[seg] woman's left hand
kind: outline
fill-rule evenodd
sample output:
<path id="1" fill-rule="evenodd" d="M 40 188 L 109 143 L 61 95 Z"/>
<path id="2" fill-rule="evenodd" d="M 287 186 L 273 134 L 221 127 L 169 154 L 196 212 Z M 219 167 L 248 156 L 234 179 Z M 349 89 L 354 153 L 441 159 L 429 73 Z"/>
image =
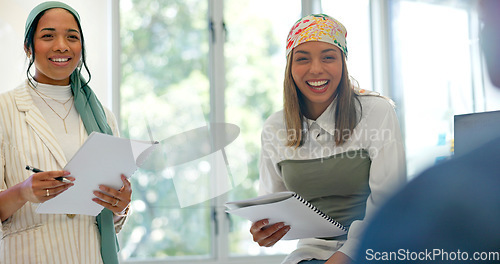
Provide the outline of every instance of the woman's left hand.
<path id="1" fill-rule="evenodd" d="M 93 191 L 94 195 L 98 198 L 93 198 L 93 201 L 101 205 L 110 210 L 114 213 L 118 215 L 122 215 L 127 208 L 131 200 L 131 196 L 132 192 L 131 185 L 127 179 L 122 173 L 121 178 L 123 185 L 119 190 L 114 189 L 104 185 L 99 185 L 99 191 Z"/>

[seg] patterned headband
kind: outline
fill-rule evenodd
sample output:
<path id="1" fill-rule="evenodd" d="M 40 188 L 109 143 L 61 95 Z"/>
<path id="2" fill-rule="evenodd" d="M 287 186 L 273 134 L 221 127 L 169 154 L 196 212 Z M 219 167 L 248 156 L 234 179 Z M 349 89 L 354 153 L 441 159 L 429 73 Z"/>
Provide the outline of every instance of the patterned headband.
<path id="1" fill-rule="evenodd" d="M 332 44 L 338 47 L 345 54 L 346 58 L 348 53 L 346 42 L 347 30 L 340 22 L 329 16 L 324 14 L 313 14 L 302 18 L 296 22 L 290 31 L 287 39 L 286 56 L 297 46 L 303 43 L 311 41 L 320 41 Z"/>

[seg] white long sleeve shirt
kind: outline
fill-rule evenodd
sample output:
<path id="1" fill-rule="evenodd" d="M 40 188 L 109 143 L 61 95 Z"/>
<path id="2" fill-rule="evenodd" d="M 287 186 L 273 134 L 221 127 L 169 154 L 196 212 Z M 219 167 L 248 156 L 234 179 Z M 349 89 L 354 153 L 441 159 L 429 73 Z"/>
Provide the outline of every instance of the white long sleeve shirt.
<path id="1" fill-rule="evenodd" d="M 362 108 L 362 114 L 358 124 L 349 138 L 344 144 L 337 146 L 333 140 L 335 129 L 334 116 L 336 99 L 317 120 L 311 120 L 305 119 L 304 125 L 306 132 L 303 146 L 296 148 L 286 146 L 287 136 L 284 120 L 284 112 L 280 111 L 270 116 L 264 125 L 261 138 L 262 142 L 262 149 L 260 163 L 260 171 L 259 194 L 266 194 L 283 191 L 287 191 L 278 163 L 284 160 L 303 160 L 327 157 L 351 150 L 364 149 L 368 151 L 371 161 L 369 176 L 369 185 L 371 192 L 367 199 L 365 219 L 352 222 L 346 241 L 330 241 L 312 238 L 299 240 L 297 249 L 286 258 L 283 263 L 296 263 L 308 259 L 327 259 L 338 250 L 353 258 L 367 220 L 371 217 L 377 208 L 397 189 L 406 182 L 406 165 L 404 148 L 399 125 L 394 109 L 389 101 L 379 96 L 363 95 L 359 97 Z"/>

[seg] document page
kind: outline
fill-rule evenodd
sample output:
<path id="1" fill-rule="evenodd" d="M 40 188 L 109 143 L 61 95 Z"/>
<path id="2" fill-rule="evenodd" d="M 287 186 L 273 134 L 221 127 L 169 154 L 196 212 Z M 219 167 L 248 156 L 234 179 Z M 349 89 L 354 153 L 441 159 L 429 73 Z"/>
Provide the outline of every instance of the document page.
<path id="1" fill-rule="evenodd" d="M 93 132 L 65 167 L 64 170 L 69 171 L 72 177 L 75 177 L 74 185 L 67 190 L 56 197 L 40 204 L 36 210 L 37 213 L 56 214 L 79 214 L 96 216 L 104 208 L 91 200 L 95 197 L 92 191 L 99 190 L 99 185 L 105 185 L 119 190 L 123 184 L 121 178 L 121 174 L 130 177 L 147 158 L 152 151 L 158 146 L 158 142 L 132 140 L 95 132 Z"/>

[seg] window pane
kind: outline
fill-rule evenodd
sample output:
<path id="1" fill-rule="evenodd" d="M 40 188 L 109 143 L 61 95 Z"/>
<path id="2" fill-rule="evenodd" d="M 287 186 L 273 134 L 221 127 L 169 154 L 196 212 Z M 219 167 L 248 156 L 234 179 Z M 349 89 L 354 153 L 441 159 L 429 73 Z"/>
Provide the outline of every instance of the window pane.
<path id="1" fill-rule="evenodd" d="M 137 260 L 153 258 L 208 256 L 212 251 L 211 206 L 206 199 L 186 208 L 185 194 L 209 192 L 208 184 L 198 181 L 199 171 L 191 166 L 179 167 L 167 162 L 175 159 L 176 153 L 166 152 L 165 143 L 171 141 L 186 131 L 205 126 L 209 103 L 208 53 L 209 47 L 207 22 L 208 0 L 121 0 L 120 5 L 122 59 L 121 108 L 122 133 L 124 137 L 143 139 L 149 139 L 149 129 L 154 139 L 162 143 L 155 153 L 131 179 L 133 188 L 132 203 L 132 213 L 120 234 L 121 257 L 126 260 Z M 196 188 L 184 188 L 193 181 L 197 182 Z M 205 164 L 203 160 L 198 164 Z"/>
<path id="2" fill-rule="evenodd" d="M 352 77 L 358 81 L 361 88 L 370 90 L 374 90 L 372 80 L 371 46 L 370 17 L 370 0 L 364 0 L 349 1 L 341 0 L 324 0 L 322 3 L 322 9 L 324 13 L 340 21 L 347 28 L 347 36 L 348 58 L 347 62 L 349 73 Z"/>
<path id="3" fill-rule="evenodd" d="M 286 37 L 293 24 L 300 18 L 301 6 L 301 1 L 279 0 L 230 0 L 224 2 L 224 16 L 228 32 L 225 48 L 226 79 L 227 85 L 225 92 L 226 98 L 226 121 L 240 126 L 241 138 L 244 143 L 245 154 L 248 158 L 248 176 L 233 191 L 229 192 L 229 200 L 250 198 L 257 195 L 258 179 L 258 162 L 260 151 L 260 134 L 264 120 L 274 112 L 282 109 L 282 101 L 283 79 L 286 59 L 285 55 Z M 229 236 L 230 254 L 235 255 L 252 255 L 282 253 L 286 253 L 295 247 L 295 241 L 281 241 L 271 248 L 261 248 L 257 243 L 253 242 L 249 231 L 250 221 L 230 215 L 232 228 Z"/>
<path id="4" fill-rule="evenodd" d="M 468 8 L 452 3 L 463 4 L 468 1 L 450 1 L 442 5 L 435 1 L 395 1 L 393 8 L 394 18 L 392 22 L 395 63 L 395 83 L 396 89 L 403 89 L 402 103 L 404 116 L 404 129 L 408 168 L 408 174 L 410 178 L 420 171 L 450 156 L 453 127 L 453 115 L 474 112 L 473 97 L 472 62 L 469 19 Z"/>

